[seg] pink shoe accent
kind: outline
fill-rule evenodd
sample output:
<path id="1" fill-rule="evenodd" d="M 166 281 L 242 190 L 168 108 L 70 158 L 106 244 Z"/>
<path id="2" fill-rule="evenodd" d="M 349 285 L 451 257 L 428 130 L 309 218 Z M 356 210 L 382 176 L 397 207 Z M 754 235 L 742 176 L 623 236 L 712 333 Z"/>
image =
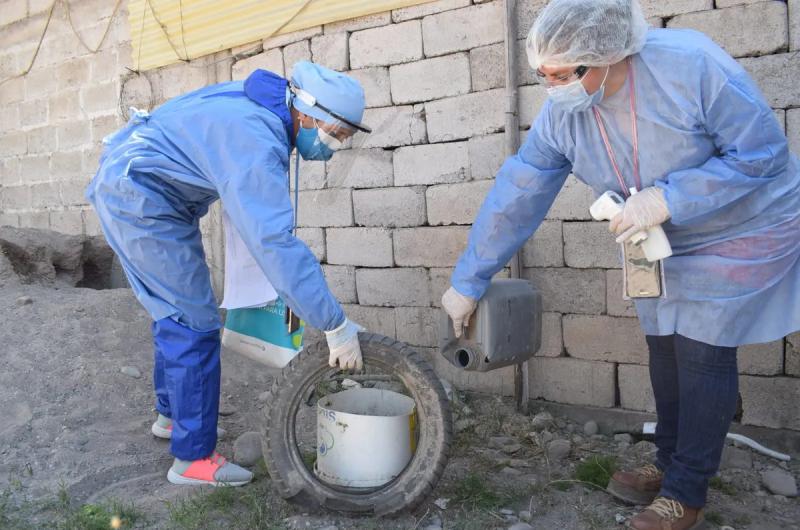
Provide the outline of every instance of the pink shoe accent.
<path id="1" fill-rule="evenodd" d="M 211 456 L 206 458 L 197 460 L 192 463 L 181 476 L 187 478 L 207 481 L 211 482 L 215 481 L 214 475 L 218 469 L 225 465 L 226 459 L 215 451 Z"/>

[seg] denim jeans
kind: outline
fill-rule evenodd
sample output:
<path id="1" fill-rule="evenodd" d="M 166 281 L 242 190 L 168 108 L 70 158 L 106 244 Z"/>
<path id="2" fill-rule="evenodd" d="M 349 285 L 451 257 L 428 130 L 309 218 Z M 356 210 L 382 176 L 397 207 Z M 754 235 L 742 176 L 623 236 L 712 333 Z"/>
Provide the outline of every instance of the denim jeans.
<path id="1" fill-rule="evenodd" d="M 737 348 L 714 346 L 675 334 L 668 336 L 646 336 L 650 352 L 650 373 L 658 417 L 655 440 L 658 451 L 656 465 L 664 474 L 660 495 L 674 499 L 689 507 L 698 508 L 705 506 L 709 480 L 718 470 L 726 435 L 736 410 L 738 391 Z"/>

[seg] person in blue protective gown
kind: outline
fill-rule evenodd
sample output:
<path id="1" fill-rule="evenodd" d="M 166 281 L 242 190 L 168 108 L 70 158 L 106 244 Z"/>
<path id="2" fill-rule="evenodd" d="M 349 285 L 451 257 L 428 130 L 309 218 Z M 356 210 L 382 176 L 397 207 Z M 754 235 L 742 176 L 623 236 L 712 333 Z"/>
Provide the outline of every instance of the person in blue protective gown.
<path id="1" fill-rule="evenodd" d="M 478 214 L 442 302 L 460 335 L 491 279 L 537 229 L 570 172 L 600 195 L 609 189 L 629 198 L 609 226 L 622 242 L 641 229 L 662 225 L 675 254 L 662 262 L 666 289 L 660 298 L 636 299 L 636 308 L 650 352 L 650 371 L 658 415 L 656 464 L 614 474 L 608 490 L 624 500 L 649 506 L 629 522 L 636 529 L 680 530 L 701 527 L 709 480 L 718 468 L 725 437 L 736 408 L 738 391 L 737 346 L 779 339 L 800 327 L 800 161 L 788 151 L 786 136 L 752 79 L 736 61 L 700 32 L 675 29 L 648 29 L 637 0 L 552 0 L 540 14 L 528 35 L 527 52 L 549 95 L 518 153 L 505 161 Z"/>
<path id="2" fill-rule="evenodd" d="M 370 132 L 361 122 L 365 104 L 363 89 L 354 78 L 309 62 L 295 63 L 291 81 L 265 70 L 255 70 L 246 80 L 212 85 L 168 101 L 152 113 L 135 111 L 126 127 L 107 138 L 98 171 L 85 194 L 96 210 L 105 237 L 118 256 L 135 295 L 152 317 L 155 356 L 154 381 L 158 418 L 151 431 L 158 436 L 170 439 L 174 462 L 167 475 L 171 483 L 188 484 L 240 485 L 251 481 L 252 474 L 215 453 L 220 384 L 220 318 L 203 252 L 199 221 L 218 198 L 256 262 L 288 306 L 310 325 L 325 331 L 330 351 L 330 364 L 345 369 L 361 369 L 362 359 L 357 333 L 362 328 L 348 319 L 328 288 L 317 260 L 305 244 L 293 235 L 293 211 L 288 184 L 289 156 L 294 148 L 305 160 L 328 160 L 355 131 Z"/>

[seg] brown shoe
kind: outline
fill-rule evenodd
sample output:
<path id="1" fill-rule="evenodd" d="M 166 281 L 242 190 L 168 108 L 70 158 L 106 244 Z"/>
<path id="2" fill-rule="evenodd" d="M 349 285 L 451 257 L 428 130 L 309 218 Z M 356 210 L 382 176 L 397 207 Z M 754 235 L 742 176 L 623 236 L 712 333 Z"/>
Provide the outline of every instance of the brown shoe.
<path id="1" fill-rule="evenodd" d="M 607 492 L 616 498 L 630 504 L 639 505 L 647 505 L 653 502 L 660 490 L 663 474 L 655 465 L 648 464 L 630 471 L 616 471 L 611 478 L 607 487 Z"/>
<path id="2" fill-rule="evenodd" d="M 664 497 L 658 497 L 652 504 L 629 521 L 628 527 L 637 530 L 698 530 L 706 528 L 702 510 L 690 508 L 675 500 Z"/>

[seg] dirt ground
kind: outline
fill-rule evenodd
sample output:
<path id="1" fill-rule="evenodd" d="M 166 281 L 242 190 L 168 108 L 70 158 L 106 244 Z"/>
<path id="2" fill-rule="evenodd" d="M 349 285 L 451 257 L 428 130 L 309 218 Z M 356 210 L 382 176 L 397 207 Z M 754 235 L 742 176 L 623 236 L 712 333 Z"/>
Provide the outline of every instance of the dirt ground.
<path id="1" fill-rule="evenodd" d="M 0 317 L 5 324 L 0 335 L 0 401 L 4 420 L 0 425 L 0 528 L 165 528 L 188 529 L 225 528 L 250 529 L 494 529 L 521 528 L 582 530 L 620 528 L 637 509 L 619 504 L 593 483 L 603 482 L 613 466 L 637 465 L 652 460 L 654 445 L 625 435 L 592 434 L 591 427 L 543 414 L 519 415 L 508 402 L 494 397 L 455 392 L 452 400 L 457 432 L 446 474 L 432 495 L 417 512 L 386 520 L 346 517 L 329 513 L 308 513 L 277 498 L 264 465 L 256 466 L 256 481 L 247 487 L 231 489 L 173 487 L 165 478 L 171 460 L 167 442 L 154 438 L 148 430 L 155 416 L 152 392 L 152 353 L 149 320 L 128 289 L 107 289 L 110 254 L 101 241 L 4 228 L 0 231 Z M 740 448 L 729 447 L 721 474 L 712 482 L 707 513 L 711 528 L 758 529 L 800 528 L 800 501 L 767 492 L 762 483 L 761 472 L 774 466 L 800 478 L 799 454 L 787 465 Z M 228 431 L 218 449 L 230 457 L 238 435 L 260 429 L 262 400 L 275 374 L 246 359 L 223 351 L 223 377 L 220 425 Z M 521 518 L 531 526 L 518 525 Z"/>

